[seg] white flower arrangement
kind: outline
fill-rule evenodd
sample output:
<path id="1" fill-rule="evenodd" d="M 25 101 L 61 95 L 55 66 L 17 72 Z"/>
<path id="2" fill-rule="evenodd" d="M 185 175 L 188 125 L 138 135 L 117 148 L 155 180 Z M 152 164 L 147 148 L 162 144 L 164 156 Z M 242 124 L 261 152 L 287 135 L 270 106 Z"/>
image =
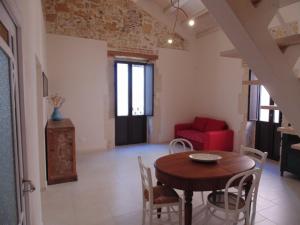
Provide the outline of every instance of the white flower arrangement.
<path id="1" fill-rule="evenodd" d="M 65 98 L 57 94 L 53 94 L 55 95 L 52 95 L 49 97 L 48 98 L 49 103 L 55 108 L 60 108 L 65 101 Z"/>

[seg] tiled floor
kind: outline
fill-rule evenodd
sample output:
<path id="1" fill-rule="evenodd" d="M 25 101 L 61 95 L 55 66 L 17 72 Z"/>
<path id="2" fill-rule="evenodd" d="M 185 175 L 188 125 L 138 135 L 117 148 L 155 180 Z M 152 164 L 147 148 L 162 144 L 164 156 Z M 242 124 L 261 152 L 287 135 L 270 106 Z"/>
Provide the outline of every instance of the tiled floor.
<path id="1" fill-rule="evenodd" d="M 46 192 L 43 193 L 43 216 L 45 225 L 141 225 L 141 212 L 142 202 L 140 178 L 137 161 L 137 156 L 141 155 L 145 163 L 153 168 L 153 163 L 155 159 L 167 153 L 167 145 L 136 145 L 132 146 L 119 148 L 111 151 L 99 153 L 87 153 L 78 155 L 77 169 L 79 178 L 78 182 L 69 183 L 49 186 Z M 279 176 L 279 170 L 278 165 L 272 162 L 268 162 L 262 177 L 259 195 L 256 220 L 257 225 L 300 225 L 300 180 L 290 174 L 286 174 L 283 178 Z M 198 206 L 194 211 L 193 224 L 201 224 L 201 216 L 198 216 L 201 208 Z M 200 195 L 194 196 L 194 204 L 199 206 Z M 220 221 L 212 219 L 209 224 L 214 225 L 223 224 Z M 165 222 L 161 224 L 169 224 Z"/>

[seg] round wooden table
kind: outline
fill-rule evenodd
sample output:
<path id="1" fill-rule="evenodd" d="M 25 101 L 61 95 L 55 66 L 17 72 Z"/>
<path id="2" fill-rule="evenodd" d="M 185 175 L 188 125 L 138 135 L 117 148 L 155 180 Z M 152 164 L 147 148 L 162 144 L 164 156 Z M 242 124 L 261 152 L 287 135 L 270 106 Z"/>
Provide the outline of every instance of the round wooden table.
<path id="1" fill-rule="evenodd" d="M 192 225 L 192 199 L 194 191 L 214 191 L 224 189 L 228 180 L 236 174 L 255 168 L 255 161 L 248 157 L 233 152 L 215 151 L 201 151 L 201 153 L 208 153 L 222 155 L 222 159 L 215 163 L 204 163 L 192 161 L 189 157 L 190 154 L 199 152 L 192 151 L 194 152 L 186 152 L 173 154 L 161 157 L 155 161 L 155 173 L 158 181 L 161 183 L 177 189 L 184 190 L 185 200 L 185 225 Z"/>

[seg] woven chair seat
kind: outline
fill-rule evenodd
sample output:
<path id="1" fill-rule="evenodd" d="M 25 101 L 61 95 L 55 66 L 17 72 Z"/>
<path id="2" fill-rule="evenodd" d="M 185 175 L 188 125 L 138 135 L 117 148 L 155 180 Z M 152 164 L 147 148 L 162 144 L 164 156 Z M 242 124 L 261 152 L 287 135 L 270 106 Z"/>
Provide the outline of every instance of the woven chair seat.
<path id="1" fill-rule="evenodd" d="M 154 204 L 163 204 L 174 203 L 179 201 L 179 197 L 177 193 L 172 188 L 165 186 L 156 186 L 154 187 L 153 188 L 153 200 Z M 149 200 L 149 194 L 148 190 L 145 190 L 144 193 L 145 198 L 148 202 Z"/>
<path id="2" fill-rule="evenodd" d="M 225 208 L 225 193 L 223 192 L 214 192 L 208 195 L 208 201 L 212 204 L 220 208 L 226 209 Z M 238 196 L 236 194 L 232 193 L 228 193 L 228 206 L 230 210 L 235 210 L 237 200 Z M 238 208 L 239 209 L 243 208 L 245 205 L 245 200 L 242 198 L 240 198 Z"/>

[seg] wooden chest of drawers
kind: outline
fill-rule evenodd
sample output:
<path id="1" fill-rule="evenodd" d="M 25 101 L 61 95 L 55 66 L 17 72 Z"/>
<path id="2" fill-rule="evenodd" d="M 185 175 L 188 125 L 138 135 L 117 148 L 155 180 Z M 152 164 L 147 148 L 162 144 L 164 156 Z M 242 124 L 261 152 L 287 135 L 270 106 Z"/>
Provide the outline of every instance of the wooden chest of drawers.
<path id="1" fill-rule="evenodd" d="M 55 121 L 49 120 L 47 124 L 46 131 L 46 144 L 47 166 L 47 180 L 49 185 L 54 184 L 68 182 L 77 180 L 76 164 L 75 141 L 75 129 L 70 119 L 65 119 L 60 121 Z"/>

